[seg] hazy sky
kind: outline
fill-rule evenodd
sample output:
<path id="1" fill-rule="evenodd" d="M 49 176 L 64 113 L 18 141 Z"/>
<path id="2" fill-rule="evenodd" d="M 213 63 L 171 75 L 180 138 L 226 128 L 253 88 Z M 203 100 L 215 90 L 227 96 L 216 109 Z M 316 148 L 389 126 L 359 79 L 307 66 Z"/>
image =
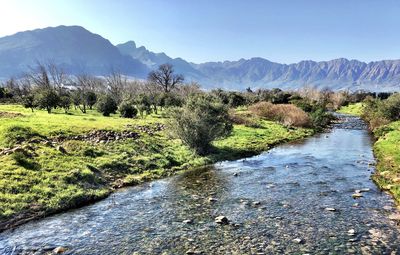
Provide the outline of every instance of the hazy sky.
<path id="1" fill-rule="evenodd" d="M 155 52 L 164 52 L 173 57 L 181 57 L 189 61 L 198 62 L 221 60 L 234 60 L 259 56 L 276 62 L 291 63 L 306 59 L 319 60 L 327 60 L 342 57 L 367 61 L 386 59 L 400 59 L 400 0 L 251 0 L 93 0 L 0 0 L 0 37 L 21 31 L 59 25 L 80 25 L 108 39 L 114 44 L 134 40 L 139 46 L 143 45 Z"/>

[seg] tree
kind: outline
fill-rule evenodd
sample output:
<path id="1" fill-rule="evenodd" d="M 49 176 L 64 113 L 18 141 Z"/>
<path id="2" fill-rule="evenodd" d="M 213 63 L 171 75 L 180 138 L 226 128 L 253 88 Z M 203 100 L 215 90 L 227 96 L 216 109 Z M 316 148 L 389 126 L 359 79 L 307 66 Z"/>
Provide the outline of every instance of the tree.
<path id="1" fill-rule="evenodd" d="M 127 86 L 127 78 L 121 74 L 121 73 L 114 70 L 106 77 L 106 80 L 108 93 L 118 105 L 119 104 L 121 103 L 123 99 L 123 93 Z"/>
<path id="2" fill-rule="evenodd" d="M 87 105 L 88 105 L 90 110 L 92 110 L 93 106 L 96 104 L 97 100 L 97 96 L 95 92 L 91 91 L 90 91 L 88 92 L 87 93 L 85 99 Z"/>
<path id="3" fill-rule="evenodd" d="M 105 116 L 110 116 L 111 113 L 116 113 L 117 109 L 118 109 L 117 104 L 111 95 L 106 95 L 101 98 L 98 103 L 98 111 L 102 113 L 104 117 Z"/>
<path id="4" fill-rule="evenodd" d="M 187 145 L 197 153 L 201 155 L 207 154 L 210 150 L 211 146 L 211 142 L 219 138 L 229 135 L 232 130 L 232 124 L 229 119 L 228 108 L 219 102 L 213 101 L 212 97 L 205 95 L 198 95 L 200 96 L 191 97 L 182 108 L 175 108 L 171 114 L 171 119 L 168 124 L 173 135 L 181 139 L 183 143 Z"/>
<path id="5" fill-rule="evenodd" d="M 151 113 L 152 109 L 151 108 L 151 102 L 149 98 L 146 94 L 141 94 L 137 96 L 136 100 L 137 108 L 142 118 L 144 117 L 144 113 L 148 114 L 147 115 Z"/>
<path id="6" fill-rule="evenodd" d="M 22 98 L 22 105 L 26 108 L 30 108 L 32 112 L 34 112 L 34 108 L 38 107 L 37 106 L 34 95 L 32 94 L 28 94 L 30 95 L 24 95 Z"/>
<path id="7" fill-rule="evenodd" d="M 40 109 L 46 109 L 49 114 L 50 114 L 52 109 L 57 107 L 59 103 L 59 97 L 55 90 L 52 88 L 43 88 L 39 90 L 37 90 L 35 98 L 35 104 L 37 104 Z"/>
<path id="8" fill-rule="evenodd" d="M 60 97 L 59 100 L 59 106 L 64 109 L 65 113 L 68 113 L 69 110 L 71 105 L 72 101 L 71 97 L 69 93 L 64 92 Z"/>
<path id="9" fill-rule="evenodd" d="M 148 78 L 149 82 L 151 82 L 157 85 L 162 88 L 164 92 L 168 93 L 169 92 L 184 81 L 184 77 L 182 75 L 178 74 L 174 74 L 174 70 L 172 65 L 170 64 L 163 64 L 158 67 L 158 69 L 149 73 Z"/>

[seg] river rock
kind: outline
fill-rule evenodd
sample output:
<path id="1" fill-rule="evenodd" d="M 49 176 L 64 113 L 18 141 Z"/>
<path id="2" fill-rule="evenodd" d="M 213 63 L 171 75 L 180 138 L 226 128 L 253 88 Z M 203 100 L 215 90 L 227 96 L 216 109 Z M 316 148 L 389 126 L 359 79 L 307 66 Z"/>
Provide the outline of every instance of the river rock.
<path id="1" fill-rule="evenodd" d="M 364 196 L 360 193 L 355 193 L 351 195 L 353 196 L 352 197 L 355 199 L 363 197 Z"/>
<path id="2" fill-rule="evenodd" d="M 292 240 L 294 243 L 299 244 L 303 243 L 303 240 L 299 238 L 296 238 Z"/>
<path id="3" fill-rule="evenodd" d="M 67 252 L 67 248 L 59 246 L 60 247 L 56 247 L 53 251 L 54 254 L 60 254 L 65 252 L 66 250 Z"/>
<path id="4" fill-rule="evenodd" d="M 215 202 L 218 200 L 216 198 L 210 197 L 208 198 L 208 202 Z"/>
<path id="5" fill-rule="evenodd" d="M 391 220 L 400 221 L 400 213 L 394 213 L 392 214 L 391 214 L 387 217 Z"/>
<path id="6" fill-rule="evenodd" d="M 67 154 L 67 152 L 65 148 L 61 146 L 57 146 L 57 148 L 56 149 L 62 153 L 65 154 Z"/>
<path id="7" fill-rule="evenodd" d="M 354 229 L 349 229 L 351 230 L 347 230 L 349 231 L 347 232 L 349 236 L 354 236 L 356 232 L 355 231 Z"/>
<path id="8" fill-rule="evenodd" d="M 223 225 L 229 224 L 229 221 L 227 217 L 225 216 L 221 216 L 223 215 L 216 217 L 215 219 L 215 223 Z"/>

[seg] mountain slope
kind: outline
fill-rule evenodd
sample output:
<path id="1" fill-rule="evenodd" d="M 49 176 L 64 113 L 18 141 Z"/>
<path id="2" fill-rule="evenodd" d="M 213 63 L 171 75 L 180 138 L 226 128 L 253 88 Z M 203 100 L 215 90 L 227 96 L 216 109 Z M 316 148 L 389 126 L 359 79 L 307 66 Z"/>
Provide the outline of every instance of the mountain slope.
<path id="1" fill-rule="evenodd" d="M 139 61 L 122 55 L 117 48 L 101 36 L 94 34 L 83 28 L 78 26 L 61 26 L 22 32 L 13 35 L 0 38 L 0 76 L 6 76 L 17 75 L 26 71 L 38 61 L 46 63 L 51 62 L 63 67 L 68 73 L 77 73 L 84 72 L 99 75 L 103 75 L 113 70 L 119 70 L 127 74 L 139 77 L 143 77 L 148 73 L 148 68 Z"/>

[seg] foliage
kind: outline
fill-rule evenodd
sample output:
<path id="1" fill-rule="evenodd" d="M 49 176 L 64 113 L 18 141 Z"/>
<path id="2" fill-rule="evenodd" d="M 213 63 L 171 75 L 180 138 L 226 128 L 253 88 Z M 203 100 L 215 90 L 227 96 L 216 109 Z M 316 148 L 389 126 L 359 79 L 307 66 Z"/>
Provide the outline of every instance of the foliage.
<path id="1" fill-rule="evenodd" d="M 98 111 L 102 113 L 104 117 L 105 116 L 110 116 L 110 114 L 115 114 L 117 110 L 118 109 L 117 104 L 113 98 L 109 95 L 104 95 L 99 101 L 97 107 Z"/>
<path id="2" fill-rule="evenodd" d="M 209 96 L 196 96 L 189 99 L 187 103 L 181 108 L 175 108 L 172 112 L 171 120 L 169 126 L 173 134 L 178 137 L 187 145 L 200 155 L 204 155 L 210 152 L 211 142 L 219 138 L 226 137 L 232 131 L 232 125 L 229 120 L 228 109 L 220 103 L 214 102 L 212 100 Z"/>
<path id="3" fill-rule="evenodd" d="M 52 109 L 57 107 L 59 103 L 59 97 L 55 90 L 52 88 L 43 88 L 39 90 L 38 90 L 35 95 L 35 104 L 41 109 L 46 109 L 48 113 L 52 113 L 51 112 Z"/>
<path id="4" fill-rule="evenodd" d="M 119 107 L 120 108 L 118 108 L 121 115 L 121 117 L 128 118 L 133 118 L 137 116 L 138 111 L 135 107 L 133 103 L 129 101 L 123 101 Z"/>

